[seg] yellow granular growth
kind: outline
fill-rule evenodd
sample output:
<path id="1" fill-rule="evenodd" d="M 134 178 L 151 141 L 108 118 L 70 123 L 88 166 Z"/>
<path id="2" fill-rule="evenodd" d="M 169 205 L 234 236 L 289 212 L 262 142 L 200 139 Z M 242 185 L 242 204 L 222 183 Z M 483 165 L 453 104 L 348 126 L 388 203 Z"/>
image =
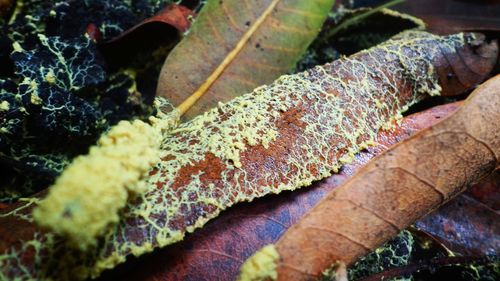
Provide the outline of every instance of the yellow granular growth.
<path id="1" fill-rule="evenodd" d="M 277 262 L 279 258 L 279 254 L 276 249 L 274 245 L 271 244 L 264 247 L 257 252 L 244 262 L 240 270 L 240 274 L 237 281 L 248 281 L 270 280 L 275 280 L 278 278 L 276 269 L 277 267 Z"/>
<path id="2" fill-rule="evenodd" d="M 35 105 L 40 105 L 44 102 L 43 101 L 37 94 L 33 93 L 32 92 L 30 99 L 31 103 Z"/>
<path id="3" fill-rule="evenodd" d="M 49 71 L 45 76 L 45 80 L 50 84 L 55 84 L 56 82 L 56 77 L 53 70 L 51 69 L 49 69 Z"/>
<path id="4" fill-rule="evenodd" d="M 10 109 L 10 105 L 8 101 L 2 101 L 0 104 L 0 111 L 8 111 Z"/>
<path id="5" fill-rule="evenodd" d="M 48 195 L 33 212 L 34 219 L 40 225 L 49 229 L 53 232 L 67 237 L 71 244 L 77 248 L 84 250 L 96 243 L 96 237 L 104 233 L 109 225 L 118 222 L 119 218 L 118 211 L 125 206 L 130 194 L 138 194 L 144 191 L 145 186 L 142 179 L 153 165 L 159 161 L 159 149 L 162 139 L 162 131 L 170 124 L 166 118 L 162 123 L 155 119 L 151 125 L 142 121 L 122 121 L 100 138 L 97 145 L 91 148 L 89 154 L 77 157 L 64 171 L 52 186 Z"/>

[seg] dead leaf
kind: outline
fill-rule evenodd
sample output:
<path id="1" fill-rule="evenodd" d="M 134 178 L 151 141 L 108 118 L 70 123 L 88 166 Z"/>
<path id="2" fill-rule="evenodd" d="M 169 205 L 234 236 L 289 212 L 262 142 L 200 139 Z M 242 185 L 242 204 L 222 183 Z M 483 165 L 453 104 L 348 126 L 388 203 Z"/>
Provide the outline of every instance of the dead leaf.
<path id="1" fill-rule="evenodd" d="M 126 31 L 119 36 L 109 41 L 108 43 L 116 42 L 124 39 L 124 37 L 130 36 L 131 33 L 135 32 L 139 29 L 144 28 L 149 25 L 156 24 L 163 24 L 174 27 L 180 32 L 186 32 L 191 25 L 191 20 L 194 20 L 195 16 L 196 16 L 194 12 L 187 8 L 181 5 L 174 4 L 170 4 L 155 15 L 145 20 Z"/>
<path id="2" fill-rule="evenodd" d="M 495 211 L 500 211 L 500 170 L 497 170 L 493 175 L 484 181 L 476 185 L 472 186 L 470 190 L 467 193 L 467 195 L 473 198 L 482 204 L 490 208 Z"/>
<path id="3" fill-rule="evenodd" d="M 120 280 L 126 277 L 129 281 L 138 280 L 181 280 L 185 281 L 212 280 L 234 280 L 243 261 L 262 246 L 276 242 L 282 233 L 296 222 L 331 190 L 335 188 L 351 176 L 372 158 L 386 150 L 391 146 L 432 125 L 445 118 L 458 109 L 461 103 L 452 103 L 427 110 L 404 118 L 399 125 L 388 131 L 381 131 L 376 138 L 377 145 L 369 148 L 357 155 L 353 163 L 344 166 L 340 172 L 305 189 L 292 192 L 283 193 L 278 196 L 267 196 L 250 203 L 244 203 L 223 213 L 216 219 L 178 244 L 173 245 L 137 260 L 133 260 L 106 274 L 99 280 Z"/>
<path id="4" fill-rule="evenodd" d="M 307 1 L 295 0 L 290 1 L 272 0 L 248 2 L 236 0 L 212 1 L 207 2 L 189 33 L 167 58 L 160 75 L 157 94 L 167 98 L 180 107 L 181 112 L 187 112 L 185 116 L 189 118 L 230 99 L 248 92 L 260 85 L 269 83 L 284 73 L 292 69 L 307 47 L 319 32 L 322 24 L 333 4 L 333 0 L 322 1 L 318 0 Z"/>
<path id="5" fill-rule="evenodd" d="M 500 177 L 498 173 L 494 173 L 491 177 L 471 188 L 468 192 L 461 195 L 421 220 L 417 221 L 415 225 L 420 229 L 430 234 L 441 243 L 454 252 L 458 254 L 470 256 L 492 255 L 500 253 L 500 216 L 499 209 L 496 210 L 479 200 L 474 198 L 472 194 L 479 195 L 482 199 L 485 194 L 492 194 L 491 198 L 485 199 L 498 206 L 498 197 L 500 194 Z M 492 189 L 483 194 L 479 189 Z"/>
<path id="6" fill-rule="evenodd" d="M 151 46 L 172 45 L 180 39 L 183 33 L 187 31 L 191 25 L 191 21 L 195 16 L 194 12 L 183 6 L 175 4 L 170 4 L 155 15 L 145 20 L 119 35 L 119 36 L 106 42 L 101 42 L 100 49 L 108 62 L 115 66 L 120 66 L 125 65 L 131 61 L 135 54 L 139 53 Z M 90 24 L 86 31 L 91 37 L 98 41 L 100 36 Z"/>
<path id="7" fill-rule="evenodd" d="M 481 1 L 467 0 L 463 1 L 451 0 L 442 0 L 438 1 L 430 0 L 423 0 L 419 1 L 407 1 L 395 7 L 397 10 L 411 14 L 420 18 L 426 22 L 429 31 L 442 35 L 465 31 L 480 30 L 484 31 L 491 30 L 500 30 L 500 19 L 498 16 L 500 13 L 500 2 L 495 0 L 490 1 L 486 0 Z"/>
<path id="8" fill-rule="evenodd" d="M 500 105 L 500 75 L 491 79 L 475 90 L 460 109 L 442 122 L 427 129 L 391 148 L 359 170 L 356 175 L 340 187 L 331 192 L 298 222 L 285 232 L 274 246 L 280 256 L 277 262 L 278 280 L 307 280 L 318 275 L 334 261 L 343 261 L 347 264 L 353 263 L 356 259 L 377 247 L 426 213 L 449 200 L 469 186 L 492 173 L 500 163 L 500 130 L 496 121 L 500 119 L 500 113 L 497 109 Z"/>

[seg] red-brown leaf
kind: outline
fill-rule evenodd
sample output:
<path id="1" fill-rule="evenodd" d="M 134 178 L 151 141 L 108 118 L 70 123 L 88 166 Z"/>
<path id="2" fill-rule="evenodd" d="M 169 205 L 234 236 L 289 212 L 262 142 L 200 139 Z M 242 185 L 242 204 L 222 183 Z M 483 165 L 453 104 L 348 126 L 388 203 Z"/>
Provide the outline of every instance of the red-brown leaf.
<path id="1" fill-rule="evenodd" d="M 131 33 L 135 32 L 150 25 L 158 24 L 173 27 L 180 32 L 184 32 L 188 30 L 191 24 L 190 17 L 195 16 L 194 12 L 187 8 L 183 6 L 175 4 L 170 4 L 155 15 L 145 20 L 126 31 L 117 37 L 109 41 L 108 43 L 116 42 L 122 40 L 126 37 L 131 35 Z"/>
<path id="2" fill-rule="evenodd" d="M 420 18 L 426 22 L 428 30 L 435 33 L 442 34 L 449 34 L 463 31 L 478 30 L 486 31 L 487 30 L 500 30 L 500 1 L 496 0 L 484 0 L 480 1 L 474 0 L 459 1 L 455 0 L 442 0 L 438 1 L 432 0 L 421 0 L 419 1 L 406 1 L 402 4 L 395 7 L 395 9 L 411 14 Z"/>
<path id="3" fill-rule="evenodd" d="M 188 30 L 191 24 L 191 18 L 195 16 L 194 12 L 183 6 L 175 4 L 170 4 L 155 15 L 145 20 L 126 31 L 117 37 L 107 42 L 102 42 L 100 48 L 108 61 L 115 65 L 122 65 L 129 61 L 138 51 L 144 50 L 146 46 L 167 46 L 172 45 L 180 39 L 182 33 Z M 99 36 L 91 26 L 87 28 L 87 33 L 93 39 L 98 42 Z"/>
<path id="4" fill-rule="evenodd" d="M 251 203 L 245 203 L 224 213 L 218 218 L 201 229 L 188 237 L 182 242 L 158 251 L 142 259 L 129 262 L 115 271 L 109 272 L 103 276 L 102 280 L 113 280 L 127 277 L 128 280 L 234 280 L 243 261 L 261 247 L 267 244 L 276 242 L 283 232 L 296 222 L 328 192 L 340 184 L 373 157 L 382 152 L 392 145 L 435 123 L 453 112 L 459 107 L 459 102 L 433 108 L 429 110 L 406 117 L 401 125 L 390 131 L 381 132 L 377 137 L 378 146 L 372 147 L 357 156 L 356 160 L 351 164 L 344 166 L 341 172 L 317 183 L 312 187 L 298 191 L 282 193 L 278 196 L 271 196 L 259 199 Z"/>
<path id="5" fill-rule="evenodd" d="M 418 228 L 430 234 L 439 241 L 453 251 L 465 255 L 479 255 L 498 254 L 500 250 L 500 214 L 498 208 L 500 192 L 500 173 L 495 173 L 485 181 L 472 187 L 468 192 L 460 196 L 416 223 Z"/>

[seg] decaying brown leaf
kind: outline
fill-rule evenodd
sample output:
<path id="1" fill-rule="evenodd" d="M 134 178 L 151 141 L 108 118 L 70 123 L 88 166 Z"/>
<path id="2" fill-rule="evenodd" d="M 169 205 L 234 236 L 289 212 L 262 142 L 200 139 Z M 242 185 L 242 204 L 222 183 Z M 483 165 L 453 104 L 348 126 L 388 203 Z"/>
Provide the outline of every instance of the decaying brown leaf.
<path id="1" fill-rule="evenodd" d="M 353 178 L 329 194 L 311 211 L 285 233 L 275 245 L 271 245 L 255 255 L 247 263 L 258 263 L 258 257 L 272 255 L 275 261 L 274 268 L 259 277 L 287 280 L 308 280 L 319 277 L 323 271 L 335 262 L 342 261 L 349 265 L 362 255 L 372 250 L 413 222 L 449 200 L 469 186 L 492 173 L 500 163 L 500 130 L 498 120 L 500 120 L 500 76 L 495 76 L 475 90 L 460 109 L 442 122 L 393 147 L 362 168 Z"/>
<path id="2" fill-rule="evenodd" d="M 120 66 L 127 65 L 133 57 L 150 46 L 161 46 L 170 50 L 181 38 L 183 33 L 187 31 L 191 25 L 191 20 L 196 16 L 194 12 L 183 6 L 175 4 L 170 4 L 153 16 L 144 20 L 140 23 L 122 33 L 117 37 L 105 42 L 100 42 L 100 32 L 95 25 L 89 25 L 87 29 L 87 35 L 95 41 L 100 43 L 100 50 L 106 58 L 108 62 L 115 66 Z"/>
<path id="3" fill-rule="evenodd" d="M 125 278 L 130 281 L 145 281 L 162 280 L 177 281 L 220 280 L 233 280 L 237 278 L 239 268 L 245 259 L 264 245 L 277 242 L 279 238 L 289 227 L 295 223 L 330 191 L 337 187 L 354 174 L 356 170 L 363 166 L 372 158 L 386 150 L 391 146 L 432 125 L 451 114 L 459 108 L 461 101 L 436 107 L 405 117 L 388 130 L 380 131 L 375 140 L 376 146 L 371 146 L 356 156 L 355 161 L 342 167 L 341 171 L 324 180 L 314 183 L 311 187 L 297 191 L 261 198 L 249 203 L 241 204 L 223 213 L 213 221 L 180 242 L 137 260 L 128 262 L 115 271 L 103 275 L 103 280 L 121 280 Z"/>
<path id="4" fill-rule="evenodd" d="M 466 192 L 457 197 L 435 211 L 415 223 L 415 226 L 431 235 L 453 252 L 458 254 L 471 256 L 490 255 L 494 255 L 500 252 L 500 210 L 498 209 L 500 201 L 500 173 L 495 172 L 488 178 L 473 186 Z"/>

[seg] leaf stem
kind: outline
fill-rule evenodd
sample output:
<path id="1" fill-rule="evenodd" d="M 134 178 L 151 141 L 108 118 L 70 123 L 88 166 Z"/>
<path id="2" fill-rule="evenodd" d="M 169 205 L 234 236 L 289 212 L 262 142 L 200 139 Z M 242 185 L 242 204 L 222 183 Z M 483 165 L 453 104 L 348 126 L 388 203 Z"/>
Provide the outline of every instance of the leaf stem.
<path id="1" fill-rule="evenodd" d="M 185 114 L 207 91 L 243 48 L 252 35 L 255 33 L 260 26 L 268 17 L 276 6 L 281 0 L 273 0 L 266 9 L 263 13 L 256 21 L 248 30 L 239 41 L 235 47 L 225 58 L 222 62 L 206 80 L 195 92 L 180 104 L 177 108 L 179 111 L 181 116 Z"/>

